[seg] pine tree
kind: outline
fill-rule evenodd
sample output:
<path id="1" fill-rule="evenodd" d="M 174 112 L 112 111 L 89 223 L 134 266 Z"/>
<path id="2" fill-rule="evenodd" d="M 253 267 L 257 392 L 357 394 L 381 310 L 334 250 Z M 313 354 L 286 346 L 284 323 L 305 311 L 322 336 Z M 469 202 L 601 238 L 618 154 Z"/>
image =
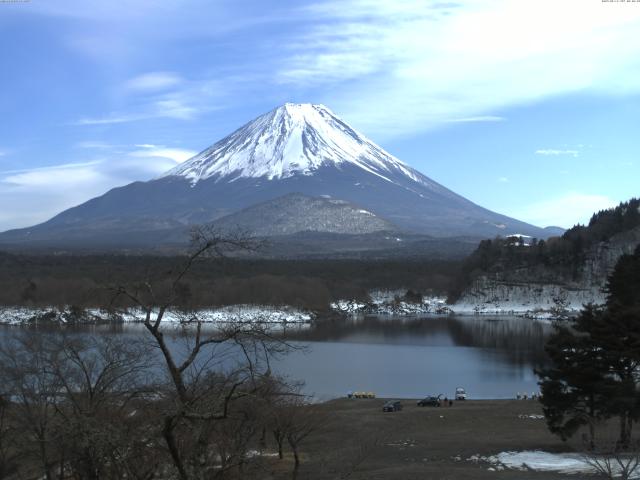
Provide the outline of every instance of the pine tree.
<path id="1" fill-rule="evenodd" d="M 549 430 L 565 439 L 571 437 L 581 426 L 589 426 L 591 446 L 594 440 L 594 426 L 597 421 L 618 416 L 620 423 L 619 448 L 626 449 L 630 443 L 633 424 L 640 419 L 640 245 L 632 255 L 625 255 L 621 257 L 607 283 L 607 299 L 604 307 L 587 305 L 577 318 L 565 324 L 556 325 L 554 334 L 549 338 L 546 347 L 552 366 L 537 372 L 543 396 L 542 401 Z"/>
<path id="2" fill-rule="evenodd" d="M 582 426 L 589 427 L 589 441 L 592 448 L 595 435 L 594 427 L 597 422 L 609 416 L 605 384 L 608 367 L 599 351 L 594 346 L 588 332 L 599 317 L 603 316 L 603 309 L 593 305 L 587 305 L 578 318 L 573 323 L 563 322 L 555 325 L 555 331 L 546 344 L 545 349 L 553 366 L 536 372 L 541 379 L 540 383 L 542 395 L 541 401 L 547 425 L 550 431 L 565 440 L 573 436 Z"/>
<path id="3" fill-rule="evenodd" d="M 609 371 L 608 379 L 611 402 L 610 411 L 620 418 L 620 447 L 627 448 L 630 442 L 633 423 L 640 419 L 640 393 L 638 389 L 640 383 L 640 245 L 632 255 L 624 255 L 619 259 L 613 272 L 609 278 L 606 289 L 607 293 L 606 310 L 602 320 L 595 324 L 592 334 L 597 344 L 608 357 Z"/>

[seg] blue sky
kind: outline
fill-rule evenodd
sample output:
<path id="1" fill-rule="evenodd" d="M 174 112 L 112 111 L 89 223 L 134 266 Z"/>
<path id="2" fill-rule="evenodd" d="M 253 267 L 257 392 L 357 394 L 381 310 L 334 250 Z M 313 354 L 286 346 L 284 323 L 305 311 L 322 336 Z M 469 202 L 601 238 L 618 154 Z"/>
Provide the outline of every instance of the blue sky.
<path id="1" fill-rule="evenodd" d="M 33 0 L 22 3 L 0 3 L 0 230 L 32 225 L 121 184 L 155 177 L 260 114 L 288 101 L 322 103 L 391 153 L 446 186 L 481 205 L 535 224 L 568 226 L 587 221 L 592 212 L 640 194 L 639 122 L 640 100 L 640 3 L 593 0 L 538 0 L 525 2 L 502 0 L 419 1 L 351 0 L 323 1 L 107 1 Z"/>

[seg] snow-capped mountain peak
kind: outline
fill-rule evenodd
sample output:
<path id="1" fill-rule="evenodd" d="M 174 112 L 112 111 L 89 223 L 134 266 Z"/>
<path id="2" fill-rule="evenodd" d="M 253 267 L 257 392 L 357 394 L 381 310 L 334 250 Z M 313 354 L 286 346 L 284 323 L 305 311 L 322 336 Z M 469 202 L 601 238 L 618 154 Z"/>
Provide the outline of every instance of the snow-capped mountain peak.
<path id="1" fill-rule="evenodd" d="M 345 163 L 352 164 L 391 183 L 399 173 L 423 184 L 426 178 L 391 155 L 349 126 L 324 105 L 287 103 L 260 116 L 180 165 L 161 176 L 181 176 L 190 180 L 192 184 L 211 177 L 233 181 L 240 178 L 264 177 L 270 180 L 290 177 L 296 175 L 311 175 L 323 165 L 339 166 Z"/>

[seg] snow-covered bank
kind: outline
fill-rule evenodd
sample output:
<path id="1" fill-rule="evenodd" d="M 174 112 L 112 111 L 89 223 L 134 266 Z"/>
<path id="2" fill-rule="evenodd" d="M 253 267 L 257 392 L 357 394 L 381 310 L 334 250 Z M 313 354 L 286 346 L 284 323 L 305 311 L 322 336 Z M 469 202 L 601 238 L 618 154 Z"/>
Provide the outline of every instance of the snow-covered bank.
<path id="1" fill-rule="evenodd" d="M 288 306 L 278 306 L 235 305 L 226 307 L 184 313 L 172 310 L 165 313 L 163 321 L 173 323 L 187 323 L 196 319 L 204 323 L 212 324 L 237 323 L 256 323 L 279 325 L 307 325 L 315 318 L 315 314 Z M 50 307 L 42 308 L 10 307 L 0 307 L 0 324 L 17 325 L 34 323 L 75 324 L 89 324 L 113 322 L 143 322 L 145 317 L 144 313 L 138 309 L 131 309 L 116 314 L 98 309 L 90 309 L 79 311 L 75 309 Z"/>
<path id="2" fill-rule="evenodd" d="M 392 315 L 446 314 L 453 313 L 446 303 L 446 299 L 441 297 L 432 297 L 414 294 L 405 290 L 377 290 L 369 293 L 371 301 L 367 302 L 363 302 L 355 300 L 341 300 L 331 303 L 330 307 L 334 311 L 344 314 Z"/>
<path id="3" fill-rule="evenodd" d="M 377 290 L 369 292 L 369 301 L 360 301 L 352 299 L 341 299 L 330 304 L 330 309 L 335 313 L 341 315 L 382 315 L 405 316 L 436 315 L 502 315 L 519 316 L 540 320 L 551 320 L 578 312 L 588 299 L 575 300 L 558 291 L 545 290 L 542 286 L 535 296 L 514 295 L 506 296 L 503 291 L 498 297 L 485 296 L 479 297 L 466 296 L 454 304 L 447 304 L 445 297 L 424 295 L 406 290 Z M 145 316 L 141 310 L 132 309 L 116 314 L 98 309 L 81 310 L 70 307 L 19 307 L 0 307 L 0 324 L 52 323 L 63 324 L 93 324 L 111 322 L 142 322 Z M 288 324 L 308 324 L 318 317 L 316 313 L 289 306 L 234 305 L 225 307 L 204 309 L 195 313 L 200 321 L 211 324 L 229 322 Z M 165 315 L 164 321 L 175 323 L 183 323 L 193 319 L 194 313 L 182 313 L 171 309 Z M 544 300 L 552 296 L 556 300 Z M 496 299 L 506 297 L 507 301 Z"/>
<path id="4" fill-rule="evenodd" d="M 585 302 L 573 301 L 561 292 L 553 292 L 555 300 L 546 300 L 546 296 L 522 297 L 513 296 L 507 302 L 486 297 L 476 298 L 465 297 L 460 301 L 454 304 L 447 304 L 445 297 L 408 294 L 406 290 L 380 291 L 370 291 L 371 301 L 365 302 L 354 300 L 339 300 L 331 304 L 331 309 L 339 313 L 353 315 L 415 315 L 428 314 L 447 315 L 451 314 L 464 315 L 505 315 L 520 316 L 540 320 L 550 320 L 577 313 L 588 299 L 584 298 Z"/>
<path id="5" fill-rule="evenodd" d="M 550 284 L 508 283 L 491 280 L 484 277 L 477 280 L 473 284 L 451 308 L 455 313 L 464 314 L 510 314 L 543 318 L 551 318 L 579 312 L 586 303 L 604 303 L 604 294 L 601 288 L 569 288 L 563 285 Z"/>
<path id="6" fill-rule="evenodd" d="M 488 469 L 492 471 L 511 470 L 546 472 L 555 472 L 563 474 L 594 474 L 598 473 L 595 463 L 604 465 L 606 461 L 605 457 L 588 456 L 578 453 L 552 453 L 539 451 L 514 451 L 502 452 L 492 456 L 485 457 L 478 455 L 471 456 L 467 461 L 490 464 Z M 613 472 L 621 473 L 621 466 L 613 459 L 611 465 Z M 640 467 L 630 474 L 630 479 L 640 479 Z"/>

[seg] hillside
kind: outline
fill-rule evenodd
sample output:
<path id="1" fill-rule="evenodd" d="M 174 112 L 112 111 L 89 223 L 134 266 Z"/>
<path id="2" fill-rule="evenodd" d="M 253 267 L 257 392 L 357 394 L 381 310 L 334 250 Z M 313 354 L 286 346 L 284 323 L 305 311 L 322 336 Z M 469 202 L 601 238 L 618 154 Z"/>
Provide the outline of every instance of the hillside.
<path id="1" fill-rule="evenodd" d="M 493 310 L 502 309 L 529 310 L 538 307 L 551 308 L 557 305 L 578 308 L 583 304 L 592 301 L 600 304 L 604 298 L 602 289 L 618 258 L 624 254 L 631 253 L 640 242 L 640 199 L 632 199 L 612 209 L 604 210 L 594 214 L 587 226 L 578 225 L 568 230 L 560 237 L 551 237 L 548 241 L 532 239 L 529 243 L 518 237 L 502 238 L 482 241 L 474 252 L 463 263 L 461 276 L 454 289 L 450 293 L 450 300 L 475 307 L 479 310 Z"/>
<path id="2" fill-rule="evenodd" d="M 168 245 L 183 245 L 188 239 L 188 230 L 194 225 L 213 222 L 229 215 L 240 215 L 245 230 L 281 235 L 310 229 L 325 233 L 357 234 L 385 230 L 443 238 L 458 237 L 473 237 L 477 240 L 517 232 L 544 238 L 549 237 L 550 231 L 488 210 L 441 185 L 392 155 L 347 124 L 325 106 L 287 103 L 254 119 L 175 168 L 152 180 L 135 182 L 115 189 L 61 213 L 40 225 L 0 233 L 0 244 L 24 247 L 90 249 L 161 249 Z M 328 222 L 327 213 L 331 211 L 326 202 L 288 202 L 287 228 L 266 224 L 266 218 L 282 220 L 281 201 L 274 201 L 295 193 L 355 206 L 355 210 L 346 208 Z M 371 245 L 363 245 L 363 250 L 370 250 Z"/>

